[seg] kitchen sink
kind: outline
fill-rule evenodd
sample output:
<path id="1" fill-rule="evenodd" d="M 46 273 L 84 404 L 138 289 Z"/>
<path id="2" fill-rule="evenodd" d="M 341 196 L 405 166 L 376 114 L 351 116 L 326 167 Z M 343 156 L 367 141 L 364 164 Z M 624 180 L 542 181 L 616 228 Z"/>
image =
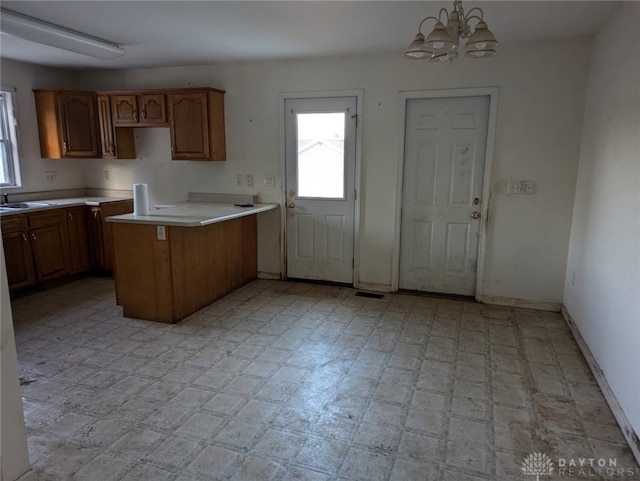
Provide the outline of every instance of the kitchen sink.
<path id="1" fill-rule="evenodd" d="M 0 206 L 3 210 L 6 209 L 25 209 L 30 208 L 45 207 L 50 206 L 55 204 L 40 202 L 21 202 L 19 203 L 1 204 Z"/>

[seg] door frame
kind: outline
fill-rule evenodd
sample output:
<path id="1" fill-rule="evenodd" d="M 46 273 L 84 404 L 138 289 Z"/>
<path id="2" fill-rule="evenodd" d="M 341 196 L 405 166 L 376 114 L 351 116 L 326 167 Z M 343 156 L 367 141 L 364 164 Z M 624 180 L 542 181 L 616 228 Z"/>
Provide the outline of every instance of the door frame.
<path id="1" fill-rule="evenodd" d="M 396 293 L 399 289 L 400 247 L 405 153 L 406 113 L 407 100 L 422 99 L 453 98 L 489 96 L 489 111 L 483 182 L 483 193 L 476 273 L 475 299 L 479 301 L 483 298 L 484 286 L 485 258 L 488 223 L 488 209 L 492 193 L 490 189 L 494 152 L 496 128 L 499 87 L 482 87 L 478 88 L 443 89 L 439 90 L 405 91 L 399 92 L 398 119 L 398 164 L 397 173 L 394 245 L 392 265 L 392 277 L 391 290 Z"/>
<path id="2" fill-rule="evenodd" d="M 280 150 L 280 177 L 282 181 L 280 196 L 281 212 L 281 279 L 287 279 L 287 224 L 286 217 L 287 213 L 286 200 L 286 153 L 285 122 L 286 118 L 285 101 L 291 99 L 312 99 L 342 97 L 356 97 L 356 105 L 355 171 L 354 184 L 355 193 L 354 208 L 354 241 L 353 287 L 357 288 L 359 284 L 359 272 L 360 258 L 359 254 L 360 226 L 361 217 L 360 212 L 361 186 L 362 118 L 364 89 L 353 89 L 349 90 L 325 91 L 295 92 L 283 92 L 278 94 Z"/>

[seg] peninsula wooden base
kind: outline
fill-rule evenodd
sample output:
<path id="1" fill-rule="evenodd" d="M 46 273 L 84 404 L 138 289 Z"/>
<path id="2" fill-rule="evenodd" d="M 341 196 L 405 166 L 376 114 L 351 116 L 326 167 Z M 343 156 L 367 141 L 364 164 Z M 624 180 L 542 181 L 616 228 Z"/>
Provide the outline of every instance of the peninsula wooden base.
<path id="1" fill-rule="evenodd" d="M 123 306 L 124 316 L 168 323 L 177 322 L 257 277 L 257 231 L 256 214 L 203 226 L 195 227 L 164 226 L 165 240 L 159 239 L 158 226 L 145 224 L 113 223 L 114 253 L 114 272 L 118 304 Z"/>

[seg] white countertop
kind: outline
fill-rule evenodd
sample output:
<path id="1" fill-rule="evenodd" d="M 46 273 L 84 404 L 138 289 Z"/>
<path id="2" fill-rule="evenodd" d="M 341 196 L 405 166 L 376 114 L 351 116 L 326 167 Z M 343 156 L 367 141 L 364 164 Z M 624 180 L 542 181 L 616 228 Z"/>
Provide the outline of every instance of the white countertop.
<path id="1" fill-rule="evenodd" d="M 115 202 L 126 200 L 132 200 L 132 197 L 113 198 L 115 197 L 80 197 L 76 198 L 53 199 L 49 200 L 39 200 L 34 202 L 50 203 L 55 205 L 51 207 L 68 207 L 77 205 L 98 206 L 106 203 Z"/>
<path id="2" fill-rule="evenodd" d="M 226 203 L 200 202 L 187 201 L 157 209 L 152 209 L 149 215 L 139 216 L 132 214 L 126 214 L 108 217 L 106 222 L 144 224 L 187 227 L 194 227 L 201 226 L 267 211 L 278 208 L 279 204 L 253 204 L 253 207 L 239 207 Z"/>
<path id="3" fill-rule="evenodd" d="M 6 215 L 28 213 L 39 211 L 79 206 L 85 205 L 88 206 L 98 206 L 113 202 L 133 199 L 130 197 L 107 197 L 93 196 L 91 197 L 57 198 L 55 199 L 41 199 L 30 201 L 50 205 L 26 208 L 14 209 L 3 209 L 0 213 L 0 215 Z M 11 198 L 9 203 L 13 203 Z M 15 201 L 18 202 L 27 202 L 25 201 Z"/>

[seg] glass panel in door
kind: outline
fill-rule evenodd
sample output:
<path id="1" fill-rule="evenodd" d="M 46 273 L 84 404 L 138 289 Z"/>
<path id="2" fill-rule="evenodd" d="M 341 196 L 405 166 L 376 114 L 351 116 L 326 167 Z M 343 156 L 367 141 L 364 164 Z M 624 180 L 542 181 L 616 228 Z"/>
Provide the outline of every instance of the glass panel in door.
<path id="1" fill-rule="evenodd" d="M 299 198 L 336 199 L 345 199 L 345 112 L 332 112 L 330 113 L 297 113 L 297 185 Z"/>

